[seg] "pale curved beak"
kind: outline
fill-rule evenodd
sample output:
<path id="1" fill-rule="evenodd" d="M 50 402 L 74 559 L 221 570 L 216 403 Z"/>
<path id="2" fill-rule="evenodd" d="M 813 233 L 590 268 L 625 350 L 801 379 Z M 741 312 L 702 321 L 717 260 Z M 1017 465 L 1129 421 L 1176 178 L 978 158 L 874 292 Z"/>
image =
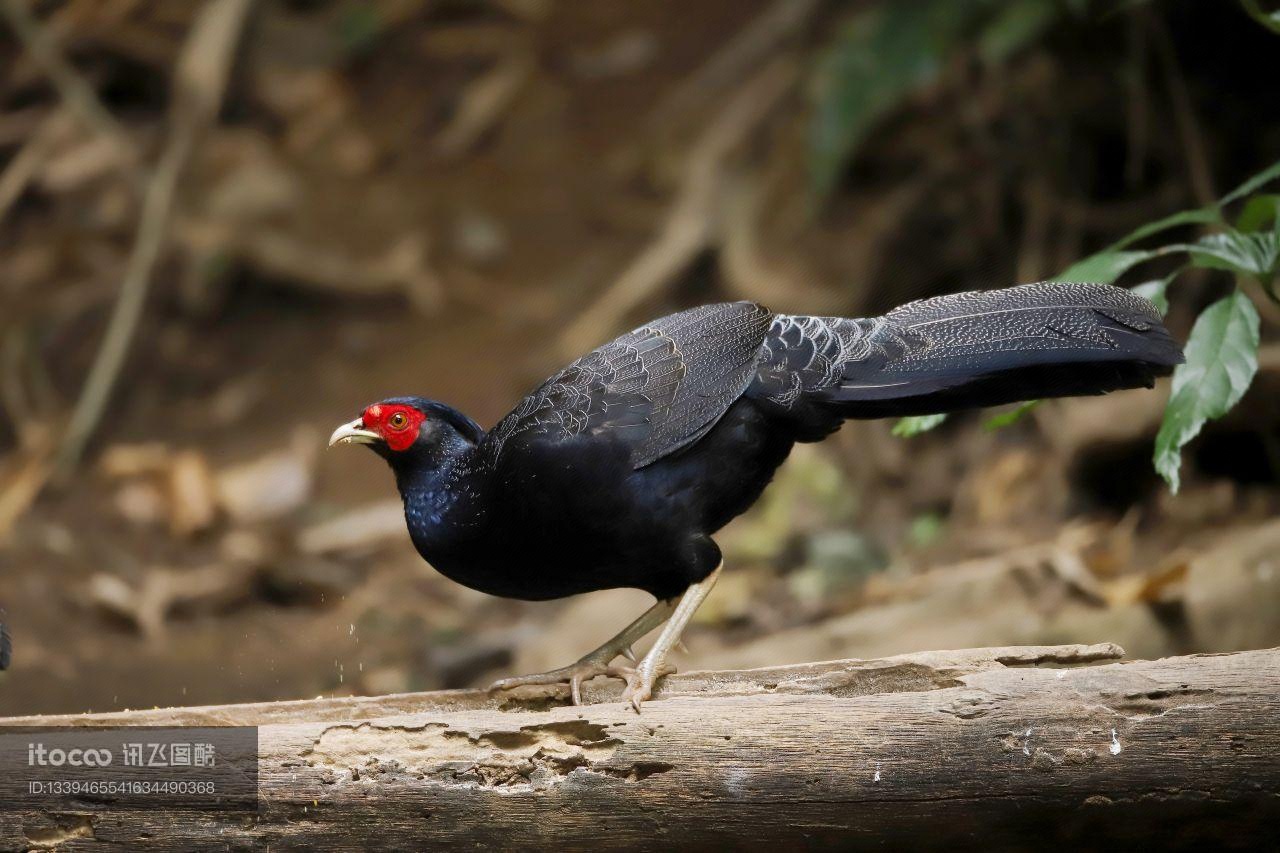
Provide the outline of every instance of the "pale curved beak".
<path id="1" fill-rule="evenodd" d="M 340 444 L 372 444 L 382 440 L 378 434 L 369 430 L 365 429 L 361 417 L 339 427 L 331 435 L 328 443 L 330 447 Z"/>

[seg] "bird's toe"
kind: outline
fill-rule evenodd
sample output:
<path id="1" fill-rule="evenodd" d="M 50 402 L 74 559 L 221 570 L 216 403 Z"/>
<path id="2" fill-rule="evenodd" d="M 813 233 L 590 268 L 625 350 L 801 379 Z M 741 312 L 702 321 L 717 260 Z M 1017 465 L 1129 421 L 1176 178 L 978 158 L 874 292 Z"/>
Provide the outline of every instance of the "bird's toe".
<path id="1" fill-rule="evenodd" d="M 488 688 L 489 692 L 503 691 L 531 685 L 559 687 L 563 685 L 567 686 L 574 706 L 583 704 L 582 693 L 582 684 L 600 675 L 610 675 L 625 679 L 626 675 L 599 659 L 585 658 L 571 665 L 542 673 L 504 678 L 494 682 Z"/>
<path id="2" fill-rule="evenodd" d="M 639 683 L 633 688 L 629 687 L 623 696 L 623 701 L 630 704 L 637 714 L 640 713 L 641 704 L 652 696 L 652 690 L 651 686 L 643 683 Z"/>
<path id="3" fill-rule="evenodd" d="M 514 676 L 496 680 L 487 688 L 487 692 L 495 692 L 509 690 L 519 687 L 531 685 L 555 685 L 569 680 L 567 675 L 561 676 L 555 671 L 521 676 Z"/>
<path id="4" fill-rule="evenodd" d="M 623 702 L 630 704 L 635 711 L 639 714 L 642 703 L 652 698 L 653 690 L 657 680 L 665 676 L 676 672 L 676 667 L 665 663 L 654 671 L 646 672 L 643 668 L 617 667 L 610 674 L 625 678 L 627 685 L 621 698 Z"/>

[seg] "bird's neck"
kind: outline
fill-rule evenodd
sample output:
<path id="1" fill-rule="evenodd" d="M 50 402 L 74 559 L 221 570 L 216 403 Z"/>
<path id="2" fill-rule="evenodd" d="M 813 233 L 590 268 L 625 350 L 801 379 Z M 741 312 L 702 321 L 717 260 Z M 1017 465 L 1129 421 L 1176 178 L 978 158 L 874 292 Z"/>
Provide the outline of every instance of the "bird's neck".
<path id="1" fill-rule="evenodd" d="M 422 459 L 419 464 L 395 468 L 396 481 L 404 504 L 407 525 L 413 542 L 421 554 L 433 563 L 444 552 L 454 549 L 478 535 L 484 520 L 482 494 L 484 487 L 483 479 L 472 464 L 476 446 L 459 437 L 444 446 L 434 449 L 430 459 Z"/>

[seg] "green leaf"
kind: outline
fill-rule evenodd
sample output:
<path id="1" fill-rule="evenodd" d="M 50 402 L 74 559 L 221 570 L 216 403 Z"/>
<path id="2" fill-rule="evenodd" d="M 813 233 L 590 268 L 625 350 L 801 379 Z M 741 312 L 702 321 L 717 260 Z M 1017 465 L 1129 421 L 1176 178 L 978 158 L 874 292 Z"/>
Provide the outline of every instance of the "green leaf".
<path id="1" fill-rule="evenodd" d="M 1262 9 L 1255 0 L 1241 0 L 1241 4 L 1252 18 L 1275 33 L 1280 34 L 1280 11 L 1267 12 Z"/>
<path id="2" fill-rule="evenodd" d="M 978 50 L 984 61 L 991 65 L 1001 65 L 1011 56 L 1043 34 L 1059 16 L 1060 8 L 1056 0 L 1021 0 L 1007 3 L 984 28 L 978 38 Z"/>
<path id="3" fill-rule="evenodd" d="M 1221 208 L 1252 193 L 1270 181 L 1280 178 L 1280 161 L 1254 175 L 1214 205 L 1182 211 L 1140 226 L 1102 251 L 1073 265 L 1059 280 L 1080 281 L 1105 281 L 1110 284 L 1125 271 L 1159 253 L 1154 251 L 1148 253 L 1119 251 L 1148 237 L 1179 226 L 1209 224 L 1222 222 Z M 1277 208 L 1277 200 L 1280 196 L 1262 196 L 1251 200 L 1240 216 L 1239 231 L 1257 230 L 1259 223 L 1267 221 Z M 1081 277 L 1096 271 L 1105 275 L 1114 269 L 1119 269 L 1110 279 Z M 1181 247 L 1171 245 L 1168 250 Z"/>
<path id="4" fill-rule="evenodd" d="M 358 2 L 341 7 L 336 23 L 339 37 L 345 51 L 352 54 L 362 54 L 372 49 L 385 27 L 377 5 L 370 2 Z"/>
<path id="5" fill-rule="evenodd" d="M 1266 184 L 1280 177 L 1280 160 L 1249 178 L 1230 193 L 1218 201 L 1221 206 L 1225 206 L 1246 196 L 1251 194 Z"/>
<path id="6" fill-rule="evenodd" d="M 1010 411 L 999 413 L 987 419 L 983 424 L 984 430 L 993 431 L 1010 426 L 1018 421 L 1043 401 L 1037 399 L 1023 402 Z"/>
<path id="7" fill-rule="evenodd" d="M 1163 278 L 1153 280 L 1136 285 L 1130 288 L 1132 292 L 1152 302 L 1163 317 L 1168 312 L 1169 304 L 1166 292 L 1169 284 L 1184 270 L 1180 269 Z"/>
<path id="8" fill-rule="evenodd" d="M 1249 199 L 1237 219 L 1236 228 L 1243 232 L 1252 232 L 1262 230 L 1270 223 L 1280 229 L 1280 195 L 1272 194 L 1262 194 Z"/>
<path id="9" fill-rule="evenodd" d="M 946 413 L 920 416 L 911 416 L 902 418 L 893 426 L 892 435 L 900 437 L 911 437 L 930 430 L 938 426 L 947 418 Z"/>
<path id="10" fill-rule="evenodd" d="M 1269 182 L 1280 178 L 1280 161 L 1251 177 L 1214 205 L 1182 211 L 1141 226 L 1103 250 L 1075 263 L 1054 280 L 1113 283 L 1128 270 L 1154 257 L 1177 251 L 1189 251 L 1197 265 L 1246 272 L 1261 277 L 1265 284 L 1276 274 L 1275 254 L 1280 236 L 1255 239 L 1239 233 L 1259 230 L 1268 221 L 1275 221 L 1276 232 L 1280 235 L 1280 195 L 1263 195 L 1250 200 L 1239 216 L 1238 231 L 1228 231 L 1229 236 L 1211 235 L 1194 244 L 1173 244 L 1151 250 L 1127 250 L 1128 246 L 1161 232 L 1180 226 L 1222 223 L 1221 208 L 1251 194 Z"/>
<path id="11" fill-rule="evenodd" d="M 1171 395 L 1155 445 L 1154 465 L 1173 491 L 1177 492 L 1180 484 L 1179 471 L 1182 447 L 1195 437 L 1207 421 L 1221 417 L 1241 399 L 1256 373 L 1260 330 L 1259 315 L 1247 295 L 1238 288 L 1233 294 L 1209 306 L 1196 320 L 1186 347 L 1186 362 L 1175 369 Z"/>
<path id="12" fill-rule="evenodd" d="M 917 0 L 909 3 L 882 4 L 856 14 L 839 31 L 832 44 L 817 62 L 814 117 L 809 137 L 809 170 L 814 191 L 822 198 L 831 192 L 861 142 L 874 125 L 913 93 L 936 82 L 945 61 L 954 50 L 971 19 L 988 4 L 981 0 Z"/>
<path id="13" fill-rule="evenodd" d="M 1224 233 L 1209 235 L 1190 245 L 1185 247 L 1190 254 L 1194 265 L 1206 268 L 1221 269 L 1254 276 L 1264 283 L 1269 283 L 1275 276 L 1280 265 L 1280 233 L 1272 232 L 1243 233 L 1232 229 Z"/>
<path id="14" fill-rule="evenodd" d="M 1123 238 L 1110 246 L 1105 251 L 1113 252 L 1152 235 L 1174 227 L 1192 224 L 1204 224 L 1222 221 L 1220 211 L 1216 205 L 1179 212 L 1139 227 Z"/>
<path id="15" fill-rule="evenodd" d="M 1119 251 L 1105 250 L 1077 262 L 1055 278 L 1055 281 L 1075 282 L 1112 283 L 1127 270 L 1155 256 L 1157 251 Z"/>
<path id="16" fill-rule="evenodd" d="M 907 539 L 913 547 L 924 548 L 936 542 L 945 533 L 946 523 L 945 519 L 936 513 L 925 513 L 912 519 L 907 535 Z"/>

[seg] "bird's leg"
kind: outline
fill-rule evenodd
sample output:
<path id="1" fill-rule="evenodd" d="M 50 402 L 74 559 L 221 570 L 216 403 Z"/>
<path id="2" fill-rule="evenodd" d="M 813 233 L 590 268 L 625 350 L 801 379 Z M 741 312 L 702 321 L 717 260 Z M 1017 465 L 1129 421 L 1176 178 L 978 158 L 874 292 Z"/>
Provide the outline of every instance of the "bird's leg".
<path id="1" fill-rule="evenodd" d="M 630 671 L 610 666 L 611 662 L 621 654 L 634 661 L 634 655 L 631 650 L 632 644 L 666 621 L 677 608 L 677 599 L 659 601 L 614 637 L 573 664 L 544 673 L 506 678 L 495 682 L 489 687 L 490 691 L 508 689 L 524 685 L 541 685 L 569 683 L 574 705 L 581 705 L 581 683 L 604 673 L 627 679 Z"/>
<path id="2" fill-rule="evenodd" d="M 665 663 L 665 657 L 672 647 L 679 643 L 681 635 L 694 613 L 709 593 L 717 581 L 723 566 L 722 561 L 714 571 L 701 581 L 692 585 L 686 590 L 653 646 L 636 668 L 628 674 L 626 690 L 623 695 L 623 701 L 629 701 L 638 713 L 642 702 L 651 697 L 654 684 L 657 679 L 672 670 Z"/>

